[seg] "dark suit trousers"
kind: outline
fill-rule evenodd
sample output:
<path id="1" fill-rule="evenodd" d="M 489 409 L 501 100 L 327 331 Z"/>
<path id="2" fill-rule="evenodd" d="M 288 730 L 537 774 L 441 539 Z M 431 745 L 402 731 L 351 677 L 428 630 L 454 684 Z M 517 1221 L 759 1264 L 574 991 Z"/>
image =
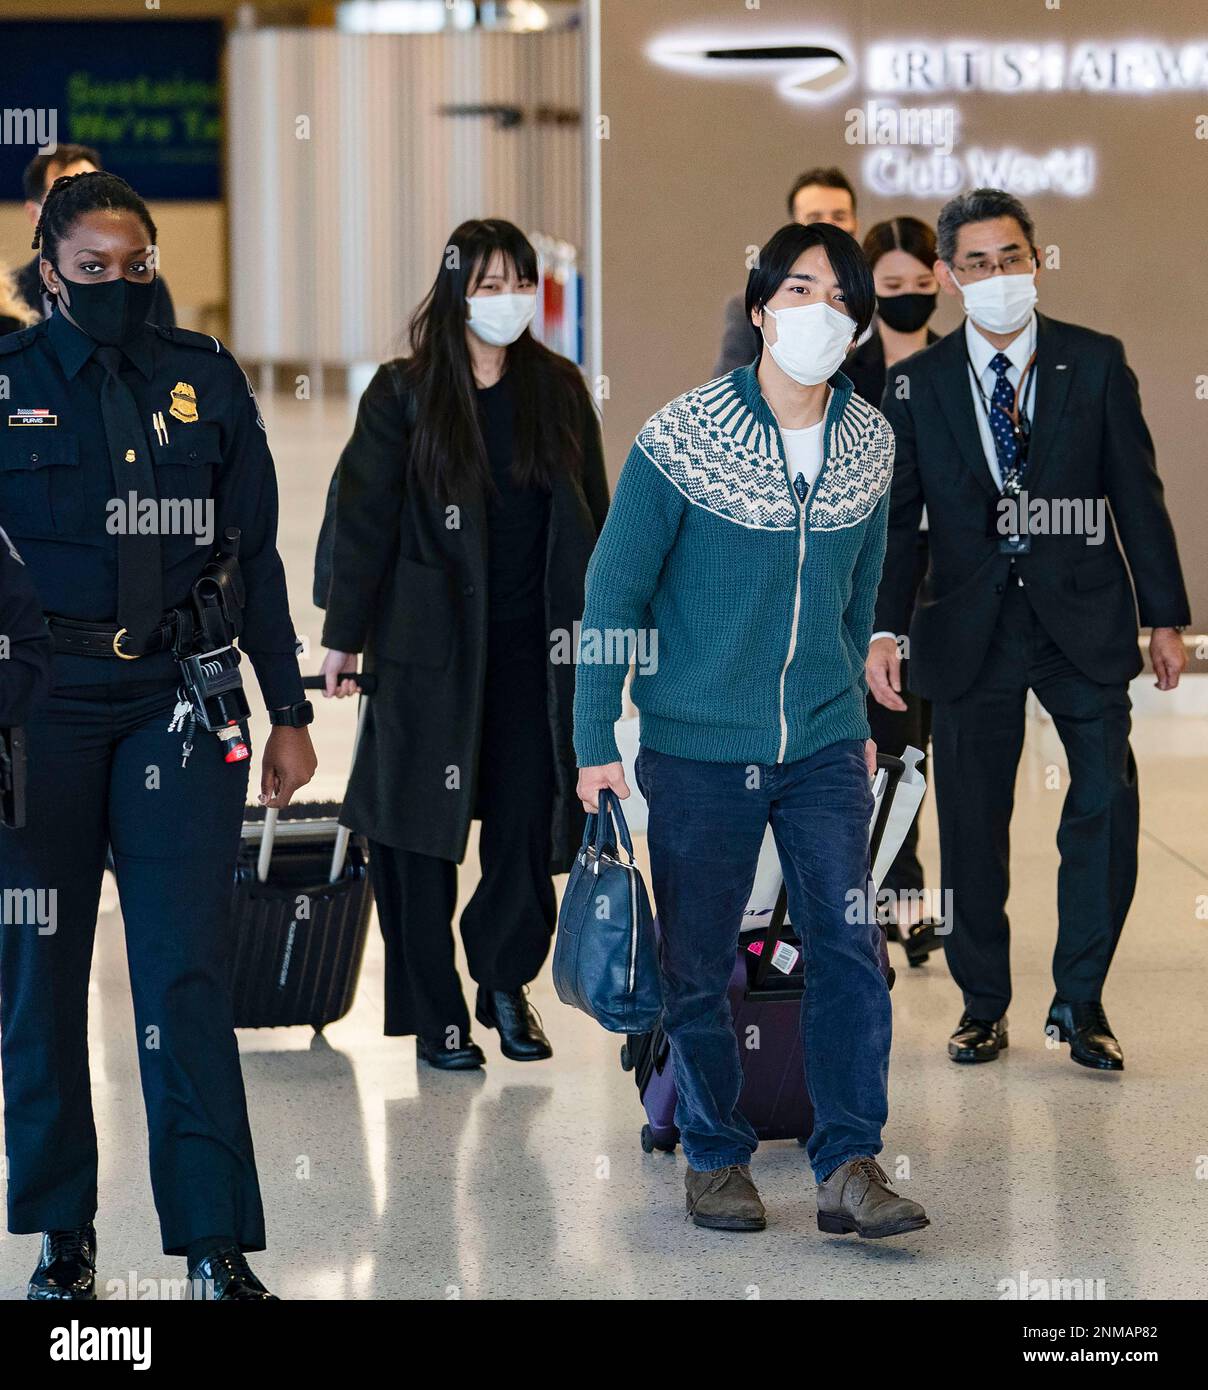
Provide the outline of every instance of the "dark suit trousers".
<path id="1" fill-rule="evenodd" d="M 556 918 L 556 900 L 549 869 L 554 780 L 553 748 L 547 710 L 548 653 L 543 614 L 534 619 L 492 624 L 489 629 L 484 711 L 479 757 L 476 814 L 481 820 L 479 847 L 481 878 L 461 916 L 460 929 L 471 977 L 485 989 L 515 991 L 537 976 L 547 956 Z M 457 902 L 457 865 L 451 861 L 370 842 L 370 867 L 386 954 L 386 1035 L 418 1034 L 439 1046 L 461 1047 L 470 1033 L 470 1022 L 456 968 L 452 924 Z"/>
<path id="2" fill-rule="evenodd" d="M 1023 588 L 1013 581 L 1008 586 L 995 635 L 977 680 L 962 698 L 933 704 L 933 752 L 943 888 L 950 891 L 952 932 L 944 939 L 949 966 L 972 1016 L 990 1021 L 1004 1015 L 1010 999 L 1009 924 L 1005 909 L 1009 886 L 1009 833 L 1017 769 L 1025 734 L 1025 698 L 1031 688 L 1053 719 L 1066 753 L 1070 777 L 1058 828 L 1058 932 L 1052 967 L 1058 996 L 1072 1002 L 1098 1001 L 1135 888 L 1140 817 L 1136 768 L 1129 742 L 1131 705 L 1125 684 L 1100 685 L 1085 677 L 1068 661 L 1042 628 Z"/>

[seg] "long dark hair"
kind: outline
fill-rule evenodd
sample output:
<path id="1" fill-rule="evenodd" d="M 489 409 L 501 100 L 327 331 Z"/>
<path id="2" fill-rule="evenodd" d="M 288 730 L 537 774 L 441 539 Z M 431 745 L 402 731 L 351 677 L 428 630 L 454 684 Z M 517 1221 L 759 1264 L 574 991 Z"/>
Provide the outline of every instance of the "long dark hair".
<path id="1" fill-rule="evenodd" d="M 475 219 L 460 224 L 449 237 L 435 281 L 409 321 L 410 357 L 404 366 L 405 378 L 415 395 L 416 407 L 410 462 L 416 483 L 438 497 L 454 499 L 465 494 L 467 484 L 476 479 L 489 490 L 492 485 L 479 421 L 475 385 L 466 341 L 467 301 L 481 283 L 494 255 L 499 252 L 521 278 L 537 282 L 537 253 L 517 226 L 500 219 Z M 506 370 L 515 396 L 513 473 L 518 485 L 548 487 L 559 473 L 579 474 L 582 463 L 582 410 L 587 391 L 575 366 L 540 344 L 527 329 L 507 350 Z"/>

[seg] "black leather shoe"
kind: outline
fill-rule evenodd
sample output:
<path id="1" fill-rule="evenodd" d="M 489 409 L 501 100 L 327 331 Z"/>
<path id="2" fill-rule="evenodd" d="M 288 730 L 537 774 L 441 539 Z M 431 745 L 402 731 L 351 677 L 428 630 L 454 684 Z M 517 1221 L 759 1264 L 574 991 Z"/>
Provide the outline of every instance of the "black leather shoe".
<path id="1" fill-rule="evenodd" d="M 501 1052 L 510 1059 L 520 1061 L 542 1060 L 552 1057 L 552 1048 L 543 1030 L 539 1017 L 527 1000 L 527 986 L 515 992 L 485 990 L 480 985 L 477 996 L 476 1019 L 486 1027 L 496 1028 L 500 1034 Z"/>
<path id="2" fill-rule="evenodd" d="M 213 1252 L 202 1259 L 189 1271 L 190 1299 L 197 1301 L 278 1301 L 276 1296 L 268 1291 L 250 1269 L 244 1256 L 237 1246 L 228 1246 Z"/>
<path id="3" fill-rule="evenodd" d="M 908 934 L 902 939 L 909 965 L 913 968 L 924 965 L 929 955 L 942 947 L 942 940 L 936 933 L 937 926 L 943 925 L 928 919 L 921 921 L 910 928 Z"/>
<path id="4" fill-rule="evenodd" d="M 1069 1043 L 1071 1059 L 1081 1065 L 1095 1069 L 1119 1071 L 1125 1069 L 1122 1049 L 1112 1031 L 1100 1002 L 1070 1003 L 1054 997 L 1046 1022 L 1046 1032 L 1055 1028 L 1061 1041 Z"/>
<path id="5" fill-rule="evenodd" d="M 63 1300 L 68 1301 L 92 1301 L 96 1299 L 95 1285 L 97 1244 L 94 1226 L 90 1223 L 84 1227 L 63 1231 L 44 1232 L 40 1260 L 27 1286 L 27 1301 Z"/>
<path id="6" fill-rule="evenodd" d="M 977 1063 L 995 1060 L 1008 1045 L 1007 1019 L 1005 1015 L 996 1022 L 976 1019 L 966 1012 L 962 1016 L 957 1028 L 948 1041 L 948 1055 L 955 1063 Z"/>
<path id="7" fill-rule="evenodd" d="M 479 1069 L 485 1065 L 486 1058 L 483 1052 L 472 1040 L 468 1040 L 465 1046 L 454 1049 L 448 1048 L 440 1041 L 429 1041 L 417 1035 L 416 1040 L 417 1057 L 435 1069 L 455 1071 Z"/>

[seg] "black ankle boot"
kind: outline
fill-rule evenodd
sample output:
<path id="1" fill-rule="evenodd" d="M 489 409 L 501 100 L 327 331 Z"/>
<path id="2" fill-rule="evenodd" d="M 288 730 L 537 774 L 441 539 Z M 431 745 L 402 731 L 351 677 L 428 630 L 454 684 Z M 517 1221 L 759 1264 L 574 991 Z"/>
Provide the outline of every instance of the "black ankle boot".
<path id="1" fill-rule="evenodd" d="M 40 1260 L 27 1286 L 27 1301 L 92 1301 L 96 1299 L 95 1285 L 97 1244 L 94 1226 L 90 1223 L 84 1227 L 63 1231 L 47 1231 L 43 1236 Z"/>
<path id="2" fill-rule="evenodd" d="M 487 990 L 480 986 L 477 994 L 476 1017 L 484 1026 L 498 1029 L 500 1036 L 501 1052 L 510 1059 L 519 1061 L 542 1060 L 552 1057 L 552 1048 L 543 1030 L 540 1019 L 527 1000 L 527 985 L 516 991 Z"/>

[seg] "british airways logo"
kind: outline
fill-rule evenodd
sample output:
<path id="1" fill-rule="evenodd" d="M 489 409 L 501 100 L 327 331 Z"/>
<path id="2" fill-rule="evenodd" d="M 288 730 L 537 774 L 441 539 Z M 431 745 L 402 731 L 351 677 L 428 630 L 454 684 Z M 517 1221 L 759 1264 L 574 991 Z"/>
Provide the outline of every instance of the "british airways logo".
<path id="1" fill-rule="evenodd" d="M 854 64 L 839 48 L 824 42 L 804 42 L 801 38 L 765 39 L 757 43 L 732 44 L 723 38 L 700 40 L 682 37 L 657 39 L 648 47 L 648 56 L 661 66 L 702 75 L 748 77 L 757 74 L 775 75 L 777 89 L 786 99 L 804 101 L 826 100 L 851 84 L 854 77 Z"/>

